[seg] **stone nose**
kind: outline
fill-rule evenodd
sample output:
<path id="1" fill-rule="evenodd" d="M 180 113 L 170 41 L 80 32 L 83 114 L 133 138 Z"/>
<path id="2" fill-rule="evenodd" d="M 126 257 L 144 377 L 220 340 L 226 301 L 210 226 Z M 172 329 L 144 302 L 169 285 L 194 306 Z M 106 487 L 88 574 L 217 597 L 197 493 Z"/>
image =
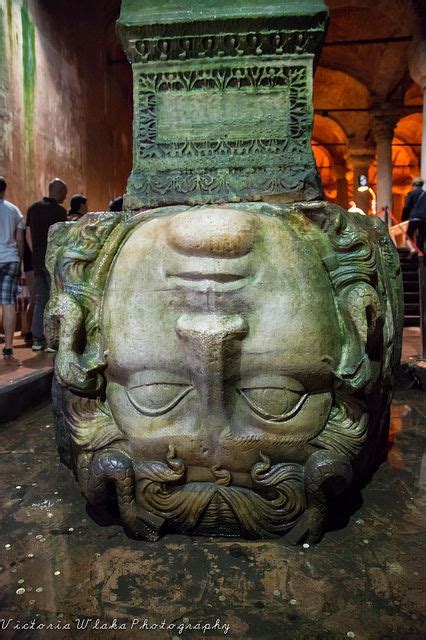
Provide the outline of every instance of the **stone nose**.
<path id="1" fill-rule="evenodd" d="M 254 214 L 244 211 L 240 211 L 233 209 L 206 208 L 187 211 L 176 215 L 170 221 L 167 233 L 167 243 L 178 252 L 189 255 L 217 258 L 234 258 L 243 256 L 250 252 L 254 242 L 255 232 L 259 225 L 258 219 Z"/>
<path id="2" fill-rule="evenodd" d="M 200 396 L 203 422 L 211 428 L 223 428 L 227 423 L 225 396 L 226 381 L 235 376 L 239 371 L 241 344 L 248 332 L 248 326 L 244 318 L 237 314 L 227 315 L 215 313 L 208 314 L 202 313 L 192 313 L 179 316 L 176 325 L 176 332 L 185 352 L 186 362 L 196 388 Z"/>

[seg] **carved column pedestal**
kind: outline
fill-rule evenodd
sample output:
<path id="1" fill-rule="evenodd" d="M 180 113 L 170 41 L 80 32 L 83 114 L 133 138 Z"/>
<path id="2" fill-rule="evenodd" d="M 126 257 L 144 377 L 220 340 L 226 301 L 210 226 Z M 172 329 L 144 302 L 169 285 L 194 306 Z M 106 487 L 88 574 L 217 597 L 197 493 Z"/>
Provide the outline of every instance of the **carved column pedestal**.
<path id="1" fill-rule="evenodd" d="M 310 145 L 313 118 L 312 85 L 314 55 L 323 38 L 327 14 L 322 0 L 283 3 L 279 0 L 247 0 L 242 8 L 239 3 L 179 1 L 173 8 L 167 0 L 155 2 L 124 0 L 117 28 L 133 68 L 135 89 L 134 146 L 134 164 L 127 188 L 126 207 L 132 208 L 170 204 L 244 200 L 274 197 L 282 201 L 319 197 L 321 189 Z"/>

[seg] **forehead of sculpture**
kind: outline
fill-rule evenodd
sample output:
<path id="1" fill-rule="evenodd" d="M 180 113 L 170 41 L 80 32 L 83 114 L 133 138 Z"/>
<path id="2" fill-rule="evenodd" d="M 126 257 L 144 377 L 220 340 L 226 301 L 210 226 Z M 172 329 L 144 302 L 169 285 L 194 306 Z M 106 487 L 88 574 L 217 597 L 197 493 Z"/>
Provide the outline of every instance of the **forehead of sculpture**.
<path id="1" fill-rule="evenodd" d="M 308 360 L 313 371 L 324 367 L 329 371 L 339 362 L 340 336 L 332 287 L 318 254 L 289 221 L 281 218 L 232 210 L 207 208 L 149 220 L 136 227 L 123 244 L 110 272 L 103 304 L 103 335 L 108 345 L 110 366 L 115 364 L 129 375 L 142 367 L 156 365 L 177 370 L 182 367 L 181 341 L 176 332 L 179 318 L 184 314 L 212 314 L 221 317 L 242 316 L 247 323 L 248 331 L 242 342 L 242 355 L 248 367 L 259 362 L 267 369 L 273 361 L 277 369 L 290 367 L 296 371 L 305 369 Z"/>
<path id="2" fill-rule="evenodd" d="M 161 282 L 169 291 L 180 287 L 182 283 L 175 278 L 185 279 L 187 289 L 201 288 L 190 283 L 206 281 L 206 291 L 210 280 L 223 283 L 213 290 L 228 292 L 248 286 L 260 289 L 285 291 L 294 301 L 299 297 L 298 307 L 306 300 L 325 295 L 328 303 L 332 294 L 330 280 L 316 248 L 316 235 L 325 236 L 319 229 L 315 234 L 305 234 L 303 224 L 299 224 L 297 217 L 278 217 L 234 209 L 206 207 L 193 209 L 156 218 L 146 218 L 131 231 L 120 247 L 109 276 L 109 286 L 113 286 L 117 295 L 131 287 L 146 290 L 158 288 Z M 238 278 L 242 287 L 231 283 Z"/>
<path id="3" fill-rule="evenodd" d="M 230 265 L 250 262 L 252 268 L 261 269 L 266 264 L 286 265 L 287 274 L 309 272 L 309 280 L 324 279 L 325 271 L 315 247 L 315 235 L 326 237 L 320 230 L 306 234 L 304 228 L 306 224 L 302 216 L 279 217 L 234 208 L 200 207 L 160 216 L 142 218 L 140 223 L 132 229 L 120 247 L 114 268 L 115 273 L 124 269 L 138 268 L 141 260 L 148 261 L 154 257 L 158 264 L 167 260 L 183 262 L 194 258 L 194 263 L 205 264 L 214 259 L 219 272 L 221 265 Z"/>

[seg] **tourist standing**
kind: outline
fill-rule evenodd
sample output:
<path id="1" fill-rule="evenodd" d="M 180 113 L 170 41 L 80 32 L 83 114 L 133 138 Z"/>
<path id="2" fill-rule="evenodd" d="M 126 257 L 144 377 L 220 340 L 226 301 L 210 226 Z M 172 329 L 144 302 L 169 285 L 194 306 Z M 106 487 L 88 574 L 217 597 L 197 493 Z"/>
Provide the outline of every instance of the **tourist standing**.
<path id="1" fill-rule="evenodd" d="M 58 222 L 65 222 L 67 218 L 67 212 L 61 205 L 65 200 L 67 193 L 67 185 L 60 178 L 56 178 L 49 183 L 49 196 L 35 203 L 27 211 L 27 240 L 32 252 L 32 257 L 35 281 L 35 306 L 32 323 L 33 351 L 39 351 L 45 349 L 46 345 L 43 322 L 44 316 L 44 310 L 50 295 L 50 276 L 45 264 L 48 234 L 50 226 Z"/>
<path id="2" fill-rule="evenodd" d="M 0 303 L 3 314 L 3 325 L 5 336 L 5 345 L 3 349 L 3 355 L 6 362 L 18 364 L 17 360 L 13 357 L 13 342 L 16 320 L 15 302 L 19 289 L 20 266 L 24 250 L 24 233 L 25 225 L 23 217 L 19 209 L 14 205 L 5 199 L 7 184 L 4 178 L 0 176 Z"/>
<path id="3" fill-rule="evenodd" d="M 412 183 L 413 189 L 407 195 L 402 214 L 402 221 L 409 220 L 407 232 L 408 237 L 413 240 L 416 233 L 416 243 L 419 249 L 423 252 L 426 235 L 426 193 L 423 188 L 424 181 L 420 178 L 415 178 Z M 409 251 L 414 254 L 415 250 L 412 245 Z"/>
<path id="4" fill-rule="evenodd" d="M 32 263 L 32 254 L 25 237 L 23 261 L 23 279 L 21 279 L 22 290 L 17 299 L 17 311 L 20 311 L 21 325 L 22 334 L 26 345 L 32 345 L 32 334 L 31 330 L 33 314 L 35 305 L 35 292 L 34 273 Z"/>
<path id="5" fill-rule="evenodd" d="M 108 210 L 110 211 L 119 212 L 123 211 L 123 203 L 124 199 L 123 196 L 119 196 L 110 201 L 108 206 Z"/>
<path id="6" fill-rule="evenodd" d="M 70 208 L 68 214 L 68 221 L 76 221 L 86 214 L 88 210 L 87 199 L 84 195 L 80 194 L 75 194 L 70 200 Z"/>

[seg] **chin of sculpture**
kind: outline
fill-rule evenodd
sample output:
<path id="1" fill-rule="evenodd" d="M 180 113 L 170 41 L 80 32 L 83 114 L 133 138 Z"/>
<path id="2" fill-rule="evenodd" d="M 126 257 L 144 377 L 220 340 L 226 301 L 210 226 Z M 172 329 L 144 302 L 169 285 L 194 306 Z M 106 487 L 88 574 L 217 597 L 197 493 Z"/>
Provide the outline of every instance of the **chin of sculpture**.
<path id="1" fill-rule="evenodd" d="M 324 529 L 330 497 L 364 481 L 385 455 L 394 365 L 399 361 L 402 318 L 399 259 L 382 223 L 323 202 L 276 206 L 258 202 L 197 207 L 173 206 L 137 214 L 115 213 L 88 214 L 76 224 L 59 226 L 50 234 L 49 263 L 55 281 L 46 319 L 50 343 L 57 351 L 55 364 L 59 446 L 63 457 L 74 469 L 84 495 L 91 504 L 107 508 L 118 506 L 121 521 L 130 535 L 155 541 L 164 532 L 269 538 L 284 535 L 289 542 L 318 541 Z"/>

